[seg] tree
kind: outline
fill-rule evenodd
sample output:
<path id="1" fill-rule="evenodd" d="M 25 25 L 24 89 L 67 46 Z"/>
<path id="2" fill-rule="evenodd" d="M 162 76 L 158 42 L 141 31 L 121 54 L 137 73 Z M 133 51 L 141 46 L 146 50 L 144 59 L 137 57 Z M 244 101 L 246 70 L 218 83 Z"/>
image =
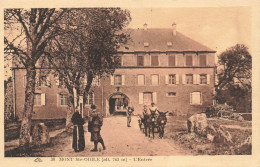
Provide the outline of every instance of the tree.
<path id="1" fill-rule="evenodd" d="M 130 36 L 122 30 L 127 26 L 131 19 L 129 11 L 118 8 L 86 8 L 84 9 L 72 9 L 70 13 L 66 13 L 61 21 L 62 23 L 66 23 L 62 29 L 65 33 L 63 35 L 57 36 L 51 42 L 45 54 L 46 54 L 54 72 L 61 78 L 69 93 L 68 100 L 67 120 L 65 125 L 69 126 L 71 116 L 79 104 L 79 98 L 82 94 L 85 102 L 86 95 L 89 91 L 93 80 L 97 76 L 101 78 L 113 73 L 115 69 L 120 64 L 112 58 L 116 55 L 117 50 L 122 44 L 126 44 Z"/>
<path id="2" fill-rule="evenodd" d="M 251 90 L 252 68 L 252 58 L 246 46 L 242 44 L 238 44 L 234 46 L 229 48 L 218 56 L 219 59 L 218 64 L 219 62 L 218 72 L 217 76 L 218 82 L 216 86 L 216 99 L 221 103 L 228 102 L 234 107 L 239 110 L 241 100 L 240 98 L 244 99 L 247 98 L 249 102 L 248 103 L 247 108 L 250 108 L 251 104 Z"/>
<path id="3" fill-rule="evenodd" d="M 51 39 L 52 39 L 60 33 L 57 23 L 58 21 L 67 10 L 65 9 L 59 9 L 59 10 L 43 8 L 33 8 L 28 10 L 22 9 L 5 9 L 4 14 L 4 25 L 5 31 L 4 42 L 5 46 L 4 51 L 6 57 L 11 56 L 13 61 L 14 60 L 18 61 L 26 70 L 26 76 L 27 82 L 25 92 L 25 99 L 23 115 L 21 126 L 19 143 L 21 150 L 26 153 L 29 149 L 30 133 L 32 112 L 33 112 L 34 97 L 35 87 L 35 80 L 36 72 L 35 65 L 38 60 L 43 54 L 46 47 Z"/>

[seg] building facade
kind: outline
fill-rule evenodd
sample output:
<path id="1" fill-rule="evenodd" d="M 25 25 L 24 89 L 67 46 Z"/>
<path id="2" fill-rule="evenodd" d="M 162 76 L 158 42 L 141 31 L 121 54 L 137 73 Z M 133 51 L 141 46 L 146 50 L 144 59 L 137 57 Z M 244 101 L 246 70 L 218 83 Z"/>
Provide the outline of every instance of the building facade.
<path id="1" fill-rule="evenodd" d="M 146 24 L 143 29 L 131 29 L 125 30 L 130 33 L 131 39 L 128 44 L 120 48 L 115 58 L 121 65 L 112 76 L 103 78 L 95 78 L 90 91 L 87 97 L 87 101 L 83 110 L 83 116 L 87 116 L 90 104 L 95 104 L 98 110 L 106 116 L 112 115 L 117 112 L 125 112 L 128 105 L 135 108 L 135 114 L 141 114 L 144 105 L 150 106 L 153 101 L 161 111 L 166 111 L 173 112 L 178 115 L 185 114 L 191 114 L 204 111 L 207 106 L 212 105 L 213 100 L 215 77 L 215 52 L 207 47 L 195 41 L 176 31 L 176 26 L 174 23 L 171 29 L 148 29 Z M 47 72 L 38 79 L 38 84 L 36 89 L 33 119 L 55 119 L 66 118 L 67 102 L 67 91 L 55 76 L 51 75 Z M 25 79 L 26 71 L 22 68 L 13 68 L 15 96 L 15 111 L 17 116 L 21 118 L 23 109 L 25 93 Z"/>

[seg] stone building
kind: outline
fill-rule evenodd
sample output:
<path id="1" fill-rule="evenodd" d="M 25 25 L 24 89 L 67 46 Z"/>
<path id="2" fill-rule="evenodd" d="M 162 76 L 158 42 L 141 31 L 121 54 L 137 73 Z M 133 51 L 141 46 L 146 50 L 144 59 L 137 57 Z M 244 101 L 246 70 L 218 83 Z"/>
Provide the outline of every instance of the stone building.
<path id="1" fill-rule="evenodd" d="M 141 113 L 144 105 L 150 105 L 153 101 L 158 107 L 160 111 L 170 111 L 179 114 L 186 114 L 200 112 L 213 103 L 213 99 L 215 78 L 215 51 L 176 31 L 176 24 L 172 24 L 172 28 L 147 28 L 146 23 L 142 29 L 127 29 L 131 36 L 131 39 L 127 45 L 120 48 L 115 58 L 121 63 L 121 67 L 116 69 L 114 75 L 109 77 L 100 79 L 96 78 L 90 91 L 87 97 L 87 101 L 84 108 L 83 116 L 87 115 L 87 112 L 91 104 L 95 104 L 102 113 L 107 116 L 117 112 L 125 112 L 127 106 L 133 106 L 135 109 L 135 114 Z M 67 91 L 54 76 L 48 74 L 39 80 L 42 80 L 36 89 L 33 119 L 53 119 L 66 118 Z M 16 67 L 13 70 L 15 90 L 15 111 L 20 119 L 24 104 L 25 78 L 26 73 L 25 69 Z"/>

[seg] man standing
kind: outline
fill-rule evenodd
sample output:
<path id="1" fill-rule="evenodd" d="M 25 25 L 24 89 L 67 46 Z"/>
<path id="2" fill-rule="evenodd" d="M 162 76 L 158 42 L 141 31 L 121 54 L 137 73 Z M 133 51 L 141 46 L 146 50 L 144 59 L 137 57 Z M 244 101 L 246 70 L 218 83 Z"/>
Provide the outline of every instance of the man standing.
<path id="1" fill-rule="evenodd" d="M 128 107 L 126 114 L 127 114 L 127 127 L 132 127 L 130 126 L 131 120 L 131 116 L 134 111 L 134 108 L 132 107 Z"/>
<path id="2" fill-rule="evenodd" d="M 72 122 L 74 126 L 73 133 L 73 141 L 72 148 L 73 148 L 75 152 L 83 151 L 85 147 L 85 142 L 84 133 L 83 124 L 85 123 L 83 118 L 81 116 L 78 111 L 78 109 L 76 109 L 76 111 L 73 115 L 71 119 Z"/>
<path id="3" fill-rule="evenodd" d="M 149 108 L 151 115 L 155 116 L 156 114 L 157 116 L 156 111 L 158 111 L 158 109 L 156 105 L 155 107 L 155 103 L 152 102 L 151 105 L 151 107 Z"/>
<path id="4" fill-rule="evenodd" d="M 90 127 L 91 133 L 91 140 L 95 141 L 94 142 L 94 148 L 90 151 L 95 152 L 99 151 L 97 149 L 97 148 L 99 141 L 102 145 L 104 151 L 106 148 L 104 144 L 104 142 L 100 134 L 101 128 L 101 127 L 103 124 L 103 119 L 102 115 L 98 112 L 96 111 L 96 107 L 95 105 L 91 105 L 92 112 L 90 113 L 89 124 L 90 126 L 91 124 L 91 129 Z"/>

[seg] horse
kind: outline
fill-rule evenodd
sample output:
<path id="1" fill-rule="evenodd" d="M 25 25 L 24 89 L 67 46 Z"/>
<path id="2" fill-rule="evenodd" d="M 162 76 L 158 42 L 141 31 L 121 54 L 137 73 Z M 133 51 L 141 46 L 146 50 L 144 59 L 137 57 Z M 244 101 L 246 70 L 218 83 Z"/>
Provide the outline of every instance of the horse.
<path id="1" fill-rule="evenodd" d="M 154 132 L 156 131 L 154 131 L 156 127 L 157 122 L 156 119 L 157 119 L 155 114 L 149 114 L 151 115 L 147 115 L 145 119 L 144 118 L 145 122 L 144 125 L 145 133 L 146 137 L 147 135 L 147 128 L 149 131 L 149 136 L 150 138 L 150 134 L 152 130 L 153 138 L 154 140 Z"/>
<path id="2" fill-rule="evenodd" d="M 167 119 L 166 115 L 168 112 L 169 111 L 165 112 L 162 112 L 158 111 L 159 115 L 156 121 L 157 121 L 157 126 L 159 134 L 159 138 L 162 138 L 164 135 L 164 128 L 167 122 Z"/>
<path id="3" fill-rule="evenodd" d="M 139 114 L 138 113 L 139 118 L 138 122 L 140 130 L 142 129 L 142 125 L 146 124 L 143 122 L 145 122 L 144 117 L 145 116 L 143 116 Z"/>

